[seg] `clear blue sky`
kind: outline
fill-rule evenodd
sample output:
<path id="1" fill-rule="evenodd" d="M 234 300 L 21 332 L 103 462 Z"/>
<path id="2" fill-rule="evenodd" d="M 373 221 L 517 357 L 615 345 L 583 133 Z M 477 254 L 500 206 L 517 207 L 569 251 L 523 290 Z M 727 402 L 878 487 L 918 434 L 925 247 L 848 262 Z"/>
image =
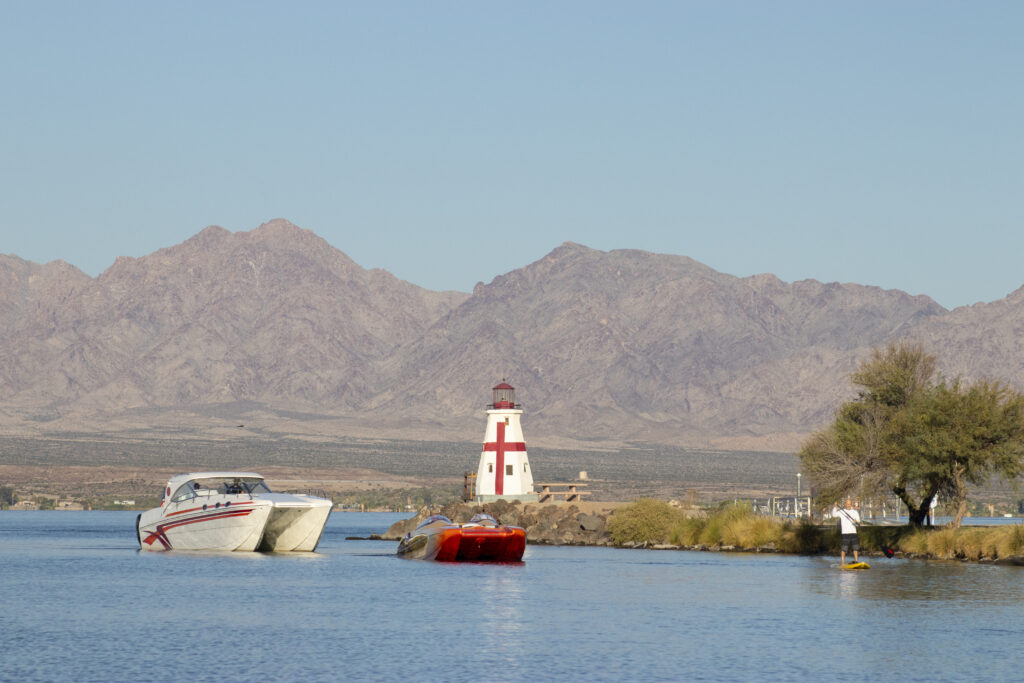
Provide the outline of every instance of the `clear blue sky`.
<path id="1" fill-rule="evenodd" d="M 463 290 L 533 261 L 568 239 L 599 249 L 630 248 L 687 255 L 720 271 L 742 276 L 771 271 L 783 279 L 855 282 L 929 295 L 946 307 L 999 299 L 1024 283 L 1024 2 L 1008 2 L 533 2 L 64 2 L 4 2 L 0 45 L 0 251 L 41 263 L 61 258 L 96 276 L 120 255 L 139 256 L 179 243 L 212 223 L 239 232 L 279 216 L 314 231 L 365 267 L 380 267 L 426 288 Z"/>

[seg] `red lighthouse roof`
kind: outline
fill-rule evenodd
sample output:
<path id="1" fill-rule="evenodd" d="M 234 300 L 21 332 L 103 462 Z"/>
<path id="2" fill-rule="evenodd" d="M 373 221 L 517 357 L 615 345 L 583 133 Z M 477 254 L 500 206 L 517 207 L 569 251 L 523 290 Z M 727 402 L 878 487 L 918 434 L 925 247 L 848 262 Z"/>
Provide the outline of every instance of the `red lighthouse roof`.
<path id="1" fill-rule="evenodd" d="M 493 402 L 491 406 L 492 409 L 515 409 L 518 407 L 515 403 L 515 388 L 504 381 L 492 388 L 493 394 Z"/>

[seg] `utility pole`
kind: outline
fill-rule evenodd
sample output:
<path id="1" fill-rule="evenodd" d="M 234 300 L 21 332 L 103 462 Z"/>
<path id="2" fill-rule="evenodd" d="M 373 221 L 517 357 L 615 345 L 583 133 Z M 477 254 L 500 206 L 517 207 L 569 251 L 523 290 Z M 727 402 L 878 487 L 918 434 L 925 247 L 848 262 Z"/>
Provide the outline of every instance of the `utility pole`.
<path id="1" fill-rule="evenodd" d="M 798 472 L 796 476 L 797 476 L 797 492 L 794 509 L 796 518 L 800 516 L 800 509 L 801 487 L 801 473 Z"/>

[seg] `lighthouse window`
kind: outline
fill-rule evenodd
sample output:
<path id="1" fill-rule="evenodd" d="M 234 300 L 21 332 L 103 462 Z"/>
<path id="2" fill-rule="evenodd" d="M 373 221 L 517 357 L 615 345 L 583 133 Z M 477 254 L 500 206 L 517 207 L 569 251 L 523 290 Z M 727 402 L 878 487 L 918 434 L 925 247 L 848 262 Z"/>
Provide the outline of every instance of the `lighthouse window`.
<path id="1" fill-rule="evenodd" d="M 524 463 L 524 466 L 523 471 L 526 472 L 527 470 L 527 463 Z"/>
<path id="2" fill-rule="evenodd" d="M 509 464 L 510 465 L 506 465 L 506 475 L 509 476 L 513 475 L 513 465 Z"/>
<path id="3" fill-rule="evenodd" d="M 489 473 L 493 473 L 494 469 L 494 464 L 492 463 L 488 463 L 488 471 Z"/>

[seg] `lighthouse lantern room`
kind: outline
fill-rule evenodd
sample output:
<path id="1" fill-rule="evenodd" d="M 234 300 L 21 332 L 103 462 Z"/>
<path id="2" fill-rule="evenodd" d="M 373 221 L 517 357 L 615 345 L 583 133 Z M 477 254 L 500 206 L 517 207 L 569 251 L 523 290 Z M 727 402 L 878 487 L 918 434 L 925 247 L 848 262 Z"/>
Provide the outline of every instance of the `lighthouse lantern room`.
<path id="1" fill-rule="evenodd" d="M 533 479 L 528 460 L 520 419 L 523 412 L 515 400 L 515 389 L 504 381 L 493 388 L 493 403 L 488 406 L 486 431 L 475 482 L 474 499 L 483 502 L 499 500 L 519 500 L 523 502 L 537 502 L 537 495 L 533 490 Z"/>

